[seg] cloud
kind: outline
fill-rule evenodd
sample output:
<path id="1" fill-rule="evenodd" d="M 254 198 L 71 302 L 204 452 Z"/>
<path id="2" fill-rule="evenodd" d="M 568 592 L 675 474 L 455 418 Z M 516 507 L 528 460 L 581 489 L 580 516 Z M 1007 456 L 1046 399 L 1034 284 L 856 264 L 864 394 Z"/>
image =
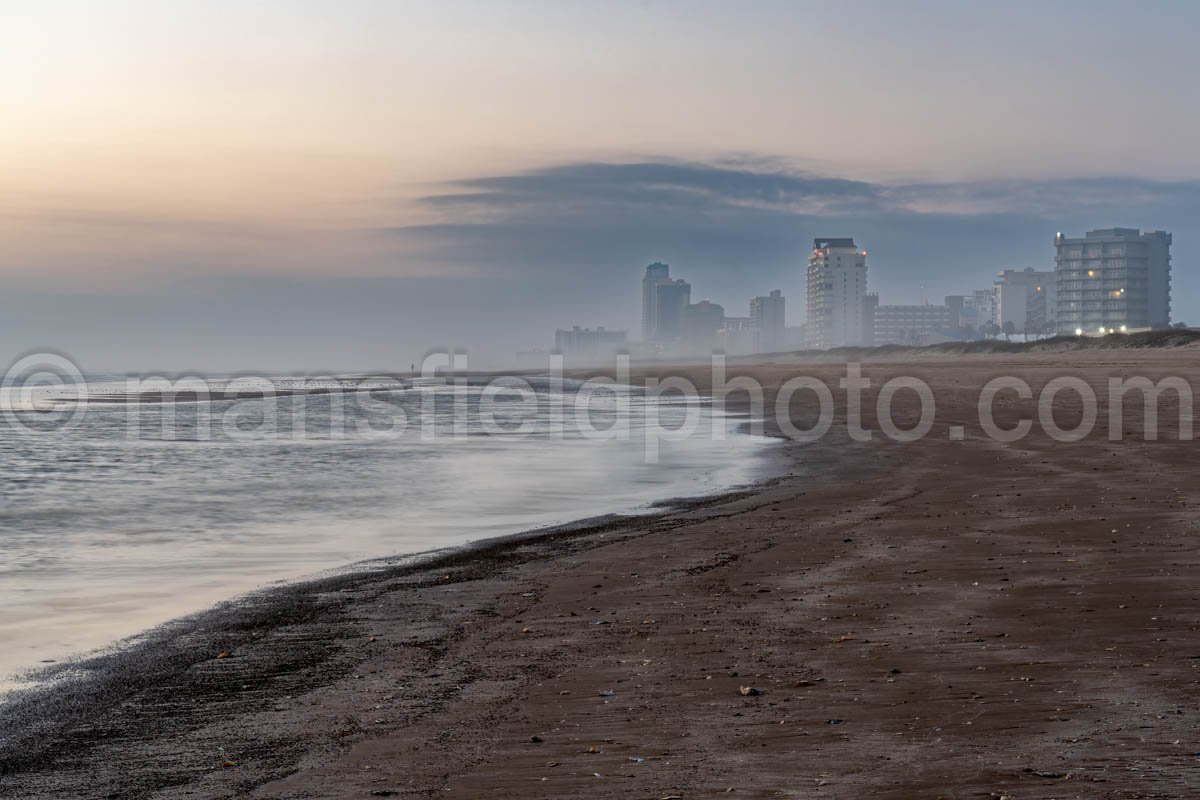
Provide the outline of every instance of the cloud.
<path id="1" fill-rule="evenodd" d="M 1168 182 L 1122 177 L 910 183 L 878 183 L 790 171 L 771 163 L 709 164 L 663 159 L 626 163 L 578 162 L 511 174 L 483 176 L 449 183 L 417 202 L 440 222 L 392 229 L 391 235 L 422 243 L 429 257 L 451 263 L 470 262 L 478 272 L 497 280 L 538 281 L 544 294 L 560 291 L 565 302 L 573 291 L 610 299 L 620 322 L 634 319 L 628 296 L 641 264 L 661 258 L 694 283 L 694 294 L 714 297 L 737 309 L 753 294 L 780 287 L 792 298 L 795 320 L 802 297 L 803 270 L 810 240 L 819 235 L 853 236 L 871 252 L 870 284 L 886 302 L 911 302 L 990 285 L 997 270 L 1013 267 L 1053 268 L 1053 236 L 1059 230 L 1078 235 L 1089 229 L 1117 225 L 1174 230 L 1176 265 L 1190 261 L 1200 208 L 1200 181 Z M 1193 280 L 1177 268 L 1176 309 L 1189 310 Z"/>
<path id="2" fill-rule="evenodd" d="M 764 172 L 695 163 L 670 161 L 648 161 L 635 163 L 588 162 L 550 167 L 515 175 L 489 176 L 459 181 L 446 188 L 463 190 L 421 197 L 420 202 L 431 208 L 459 213 L 505 209 L 511 215 L 524 213 L 544 220 L 547 211 L 555 217 L 571 216 L 583 203 L 589 210 L 650 207 L 695 213 L 745 208 L 798 213 L 830 213 L 860 211 L 875 207 L 880 200 L 877 186 L 859 181 L 773 171 Z"/>
<path id="3" fill-rule="evenodd" d="M 544 222 L 615 207 L 710 213 L 746 209 L 820 217 L 881 213 L 905 213 L 963 215 L 1014 214 L 1054 216 L 1075 205 L 1137 214 L 1144 208 L 1179 202 L 1194 205 L 1200 201 L 1200 181 L 1167 182 L 1127 177 L 1098 177 L 1045 180 L 1007 180 L 889 184 L 789 172 L 783 169 L 759 170 L 718 165 L 666 160 L 629 163 L 585 162 L 555 166 L 512 175 L 484 176 L 447 183 L 443 192 L 418 198 L 423 206 L 443 213 L 463 216 L 481 212 L 496 220 L 538 219 Z"/>

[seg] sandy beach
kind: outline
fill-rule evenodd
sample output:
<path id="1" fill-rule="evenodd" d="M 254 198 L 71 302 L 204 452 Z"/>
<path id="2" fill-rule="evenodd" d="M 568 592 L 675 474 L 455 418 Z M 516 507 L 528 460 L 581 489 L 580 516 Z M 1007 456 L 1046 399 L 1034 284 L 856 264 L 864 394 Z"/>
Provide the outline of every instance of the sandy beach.
<path id="1" fill-rule="evenodd" d="M 1127 404 L 1122 441 L 1110 441 L 1103 425 L 1078 443 L 1054 442 L 1036 424 L 1028 437 L 1007 445 L 982 435 L 976 410 L 979 388 L 996 375 L 1019 376 L 1035 388 L 1062 374 L 1084 378 L 1103 400 L 1109 377 L 1174 375 L 1200 382 L 1200 348 L 891 359 L 865 363 L 868 442 L 851 442 L 841 417 L 821 442 L 780 445 L 785 475 L 763 485 L 636 519 L 608 519 L 482 546 L 416 566 L 403 562 L 268 592 L 150 634 L 144 644 L 96 663 L 93 681 L 12 704 L 0 720 L 0 796 L 25 798 L 233 798 L 478 797 L 683 798 L 1181 798 L 1200 782 L 1197 706 L 1200 481 L 1192 441 L 1178 441 L 1179 413 L 1173 394 L 1161 402 L 1157 441 L 1144 441 L 1140 398 Z M 914 374 L 932 386 L 938 407 L 934 429 L 918 443 L 891 442 L 874 424 L 874 394 L 884 379 Z M 819 377 L 835 388 L 845 365 L 783 356 L 729 366 L 774 388 L 797 373 Z M 1002 429 L 1036 416 L 1036 403 L 1005 396 L 994 405 Z M 896 423 L 909 427 L 919 414 L 911 391 L 895 395 Z M 1061 393 L 1055 415 L 1064 428 L 1080 413 L 1074 395 Z M 799 393 L 792 408 L 797 420 L 813 412 Z"/>

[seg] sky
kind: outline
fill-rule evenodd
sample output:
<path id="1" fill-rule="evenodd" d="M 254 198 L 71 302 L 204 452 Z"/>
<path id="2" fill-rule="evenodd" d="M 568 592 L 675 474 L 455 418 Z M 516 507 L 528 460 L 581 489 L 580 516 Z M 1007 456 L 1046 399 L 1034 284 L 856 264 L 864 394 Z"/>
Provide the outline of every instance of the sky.
<path id="1" fill-rule="evenodd" d="M 603 325 L 637 331 L 640 272 L 660 259 L 693 284 L 693 294 L 745 315 L 749 297 L 779 287 L 789 299 L 789 324 L 802 323 L 803 271 L 812 237 L 852 236 L 869 251 L 869 286 L 885 303 L 909 303 L 988 286 L 1000 268 L 1052 268 L 1053 235 L 1116 225 L 1173 231 L 1175 319 L 1200 324 L 1200 280 L 1192 272 L 1200 250 L 1200 110 L 1195 85 L 1200 5 L 1192 3 L 689 2 L 174 2 L 0 2 L 0 362 L 52 348 L 95 370 L 337 370 L 402 368 L 433 347 L 464 346 L 478 365 L 501 364 L 517 350 L 551 345 L 555 327 Z"/>

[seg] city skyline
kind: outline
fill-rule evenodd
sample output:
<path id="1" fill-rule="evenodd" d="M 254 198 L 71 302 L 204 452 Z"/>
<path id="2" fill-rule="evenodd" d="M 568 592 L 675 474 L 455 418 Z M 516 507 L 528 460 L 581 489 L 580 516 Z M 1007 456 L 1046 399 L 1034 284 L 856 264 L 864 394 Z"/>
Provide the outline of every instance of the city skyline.
<path id="1" fill-rule="evenodd" d="M 1058 335 L 1100 335 L 1187 326 L 1172 319 L 1172 234 L 1166 231 L 1119 228 L 1089 230 L 1084 237 L 1054 236 L 1054 269 L 1005 269 L 996 274 L 992 286 L 965 294 L 942 294 L 944 303 L 930 303 L 926 290 L 936 294 L 950 287 L 922 287 L 920 304 L 882 303 L 879 292 L 869 291 L 866 249 L 860 250 L 853 237 L 815 237 L 808 257 L 802 320 L 788 319 L 782 289 L 749 299 L 749 316 L 727 316 L 724 306 L 707 299 L 691 304 L 692 284 L 671 274 L 669 265 L 658 260 L 647 265 L 641 281 L 641 339 L 629 342 L 626 330 L 619 330 L 619 341 L 603 326 L 556 331 L 554 352 L 590 356 L 622 352 L 637 356 L 692 355 L 721 352 L 736 355 L 806 349 L 932 344 L 944 341 L 1019 335 L 1027 339 Z"/>

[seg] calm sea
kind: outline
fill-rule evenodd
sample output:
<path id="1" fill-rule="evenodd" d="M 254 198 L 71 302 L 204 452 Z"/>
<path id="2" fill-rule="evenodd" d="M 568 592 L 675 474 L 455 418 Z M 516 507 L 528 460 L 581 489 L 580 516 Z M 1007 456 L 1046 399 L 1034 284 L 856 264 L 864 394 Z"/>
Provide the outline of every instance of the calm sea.
<path id="1" fill-rule="evenodd" d="M 89 404 L 79 405 L 62 392 L 7 402 L 0 433 L 0 687 L 17 685 L 13 676 L 34 666 L 84 653 L 251 589 L 375 557 L 418 552 L 607 513 L 638 513 L 659 499 L 712 493 L 757 479 L 766 467 L 770 441 L 740 432 L 744 419 L 674 397 L 655 398 L 633 389 L 615 392 L 537 378 L 500 392 L 479 377 L 455 386 L 433 381 L 374 381 L 366 392 L 358 380 L 275 379 L 284 396 L 146 397 L 134 404 L 124 379 L 89 377 Z M 218 392 L 239 388 L 219 379 L 207 381 Z M 647 434 L 659 445 L 648 458 Z"/>

